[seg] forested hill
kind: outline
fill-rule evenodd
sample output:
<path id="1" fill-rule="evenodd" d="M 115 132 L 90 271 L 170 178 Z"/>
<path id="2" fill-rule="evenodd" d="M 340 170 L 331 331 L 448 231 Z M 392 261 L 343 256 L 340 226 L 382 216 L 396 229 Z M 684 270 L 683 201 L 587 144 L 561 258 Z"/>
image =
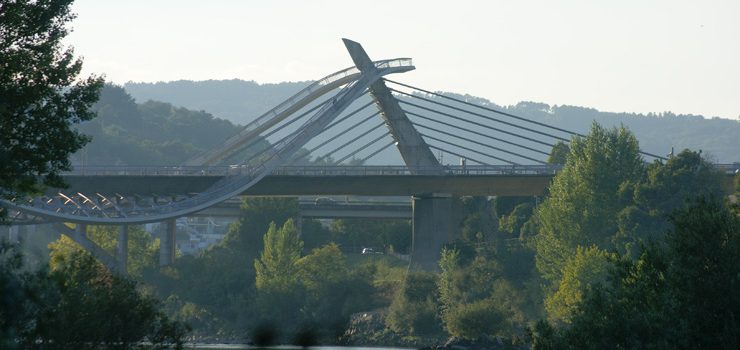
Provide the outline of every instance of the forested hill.
<path id="1" fill-rule="evenodd" d="M 275 84 L 259 84 L 253 81 L 233 80 L 211 80 L 194 82 L 194 81 L 181 80 L 163 83 L 127 83 L 123 86 L 137 101 L 141 102 L 149 100 L 161 101 L 191 109 L 207 111 L 215 116 L 243 125 L 275 106 L 309 84 L 311 82 L 295 82 Z"/>
<path id="2" fill-rule="evenodd" d="M 642 114 L 602 112 L 592 108 L 565 105 L 559 106 L 535 102 L 523 102 L 510 106 L 500 106 L 487 100 L 473 96 L 448 93 L 468 101 L 501 109 L 511 113 L 577 132 L 586 133 L 594 120 L 605 126 L 626 125 L 634 132 L 644 150 L 660 154 L 667 154 L 673 146 L 677 151 L 687 148 L 702 151 L 715 161 L 724 163 L 740 161 L 740 143 L 737 138 L 740 133 L 740 121 L 715 118 L 709 119 L 694 115 L 679 115 L 669 112 Z M 197 82 L 191 81 L 183 81 L 148 83 L 128 83 L 123 86 L 137 101 L 158 100 L 187 108 L 206 111 L 217 117 L 226 119 L 238 124 L 245 124 L 276 105 L 308 84 L 307 82 L 288 82 L 276 84 L 258 84 L 252 81 L 232 80 L 210 80 Z"/>
<path id="3" fill-rule="evenodd" d="M 71 157 L 73 164 L 100 165 L 179 165 L 194 155 L 217 146 L 227 138 L 238 132 L 239 127 L 228 120 L 214 118 L 211 114 L 201 111 L 193 111 L 164 102 L 148 101 L 139 104 L 121 87 L 107 84 L 101 91 L 99 100 L 94 107 L 97 117 L 80 125 L 78 130 L 93 138 L 91 142 Z"/>

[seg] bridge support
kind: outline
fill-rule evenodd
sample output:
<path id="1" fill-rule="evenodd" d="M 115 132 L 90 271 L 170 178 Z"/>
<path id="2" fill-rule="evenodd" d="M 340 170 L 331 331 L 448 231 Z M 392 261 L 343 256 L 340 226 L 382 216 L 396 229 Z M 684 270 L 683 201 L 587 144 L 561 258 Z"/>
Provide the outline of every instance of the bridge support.
<path id="1" fill-rule="evenodd" d="M 401 155 L 412 174 L 437 175 L 444 175 L 444 169 L 435 157 L 424 140 L 415 128 L 387 87 L 381 78 L 370 86 L 370 92 L 381 111 L 382 116 L 394 139 Z M 343 39 L 345 45 L 357 68 L 364 73 L 377 70 L 368 55 L 360 44 L 347 39 Z"/>
<path id="2" fill-rule="evenodd" d="M 123 225 L 119 227 L 119 232 L 117 246 L 117 257 L 118 269 L 121 274 L 127 274 L 128 250 L 128 225 Z"/>
<path id="3" fill-rule="evenodd" d="M 73 229 L 62 223 L 55 223 L 54 228 L 70 238 L 95 257 L 112 272 L 125 273 L 118 270 L 119 264 L 114 256 L 111 255 L 94 242 L 87 237 L 87 224 L 76 224 L 74 229 Z"/>
<path id="4" fill-rule="evenodd" d="M 19 240 L 20 226 L 16 225 L 10 225 L 12 226 L 8 226 L 8 235 L 7 237 L 9 242 L 18 242 Z"/>
<path id="5" fill-rule="evenodd" d="M 176 219 L 170 219 L 165 222 L 165 229 L 163 233 L 160 238 L 160 256 L 159 263 L 160 267 L 168 266 L 172 264 L 175 259 L 176 229 Z"/>
<path id="6" fill-rule="evenodd" d="M 428 195 L 412 196 L 412 238 L 411 268 L 429 271 L 435 271 L 439 269 L 438 264 L 441 250 L 446 243 L 453 241 L 454 237 L 453 228 L 453 214 L 455 210 L 452 196 L 448 194 L 432 194 Z"/>
<path id="7" fill-rule="evenodd" d="M 299 210 L 298 213 L 297 213 L 293 219 L 294 219 L 294 222 L 296 229 L 298 237 L 302 237 L 302 229 L 303 217 L 301 212 L 299 208 Z"/>

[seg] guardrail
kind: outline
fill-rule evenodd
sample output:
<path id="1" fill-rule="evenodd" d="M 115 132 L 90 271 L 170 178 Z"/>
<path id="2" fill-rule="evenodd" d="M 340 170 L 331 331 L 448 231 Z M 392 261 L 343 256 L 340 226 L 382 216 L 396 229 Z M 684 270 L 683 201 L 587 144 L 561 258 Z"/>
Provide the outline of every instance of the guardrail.
<path id="1" fill-rule="evenodd" d="M 256 168 L 245 165 L 232 165 L 230 166 L 93 166 L 77 166 L 71 171 L 63 173 L 63 175 L 109 176 L 227 176 L 249 174 Z M 412 175 L 409 169 L 405 166 L 281 166 L 272 171 L 272 176 L 379 176 Z M 554 175 L 561 169 L 561 165 L 477 165 L 453 166 L 447 165 L 445 169 L 447 175 Z M 718 168 L 728 174 L 740 173 L 740 162 L 730 164 L 714 164 Z"/>
<path id="2" fill-rule="evenodd" d="M 254 172 L 255 168 L 247 165 L 234 165 L 230 166 L 141 166 L 137 167 L 131 166 L 77 166 L 71 171 L 63 173 L 63 175 L 108 176 L 227 176 L 249 174 Z M 272 175 L 277 176 L 340 176 L 413 175 L 406 166 L 281 166 L 272 171 Z M 562 167 L 555 165 L 500 165 L 484 166 L 469 165 L 465 166 L 445 166 L 447 175 L 487 175 L 498 174 L 502 175 L 519 174 L 554 174 Z"/>

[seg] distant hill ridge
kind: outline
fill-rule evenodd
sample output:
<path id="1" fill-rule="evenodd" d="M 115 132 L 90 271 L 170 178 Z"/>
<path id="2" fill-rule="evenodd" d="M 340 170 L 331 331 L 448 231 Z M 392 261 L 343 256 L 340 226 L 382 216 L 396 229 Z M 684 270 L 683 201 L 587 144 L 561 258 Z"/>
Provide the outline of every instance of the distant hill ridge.
<path id="1" fill-rule="evenodd" d="M 679 115 L 669 112 L 643 114 L 602 112 L 592 108 L 563 105 L 559 106 L 536 102 L 521 102 L 511 106 L 501 106 L 482 98 L 454 93 L 445 93 L 471 102 L 496 108 L 554 126 L 582 133 L 587 132 L 593 120 L 605 126 L 616 126 L 623 124 L 635 133 L 643 150 L 659 154 L 668 154 L 672 147 L 677 151 L 686 148 L 702 151 L 718 162 L 727 163 L 740 161 L 740 121 L 716 118 L 709 119 L 696 115 Z M 288 82 L 273 84 L 259 84 L 255 81 L 234 80 L 180 81 L 149 83 L 127 82 L 124 87 L 128 93 L 140 103 L 150 100 L 160 101 L 191 109 L 204 111 L 237 124 L 245 124 L 276 105 L 309 84 L 311 82 Z"/>

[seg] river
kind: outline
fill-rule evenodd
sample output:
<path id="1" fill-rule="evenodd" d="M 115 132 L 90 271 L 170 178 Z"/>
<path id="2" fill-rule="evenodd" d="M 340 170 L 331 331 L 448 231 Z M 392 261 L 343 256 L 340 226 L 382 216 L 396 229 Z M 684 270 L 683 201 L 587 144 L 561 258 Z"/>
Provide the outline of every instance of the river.
<path id="1" fill-rule="evenodd" d="M 280 346 L 264 348 L 257 347 L 244 344 L 199 344 L 191 345 L 189 344 L 184 348 L 189 349 L 229 350 L 242 349 L 247 349 L 256 350 L 260 349 L 269 350 L 291 350 L 304 349 L 297 346 Z M 313 347 L 308 347 L 312 350 L 411 350 L 408 348 L 380 347 L 353 347 L 331 346 L 317 346 Z"/>

